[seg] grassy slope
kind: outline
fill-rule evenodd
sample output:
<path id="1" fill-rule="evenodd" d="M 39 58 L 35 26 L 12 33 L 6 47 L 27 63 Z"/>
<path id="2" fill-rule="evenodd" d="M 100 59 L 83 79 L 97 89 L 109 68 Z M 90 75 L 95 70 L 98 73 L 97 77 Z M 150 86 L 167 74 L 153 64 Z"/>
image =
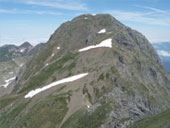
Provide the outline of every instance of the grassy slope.
<path id="1" fill-rule="evenodd" d="M 26 84 L 25 82 L 25 85 L 20 92 L 22 92 L 37 88 L 45 84 L 45 83 L 56 71 L 60 73 L 63 73 L 65 71 L 69 71 L 71 76 L 71 69 L 75 67 L 76 63 L 75 65 L 75 62 L 72 62 L 70 65 L 64 66 L 63 65 L 70 60 L 74 60 L 75 55 L 70 53 L 69 54 L 60 59 L 46 67 L 47 68 L 42 69 L 41 72 L 36 75 L 32 76 Z M 18 88 L 17 87 L 21 86 L 19 84 L 19 86 L 17 85 L 14 91 Z M 55 77 L 54 80 L 55 82 Z"/>
<path id="2" fill-rule="evenodd" d="M 110 112 L 112 108 L 111 109 L 111 104 L 109 103 L 103 102 L 95 111 L 91 112 L 87 112 L 87 110 L 82 108 L 83 109 L 81 109 L 76 112 L 63 124 L 61 128 L 96 128 L 100 127 L 103 123 L 107 121 L 107 117 Z"/>
<path id="3" fill-rule="evenodd" d="M 155 115 L 150 117 L 145 118 L 136 122 L 133 126 L 129 127 L 130 128 L 159 128 L 166 125 L 166 124 L 170 124 L 170 109 L 169 109 L 165 111 L 160 113 L 160 114 Z"/>
<path id="4" fill-rule="evenodd" d="M 12 97 L 1 97 L 0 100 L 0 110 L 9 105 L 18 98 L 14 96 Z"/>
<path id="5" fill-rule="evenodd" d="M 43 100 L 39 102 L 32 107 L 26 112 L 25 111 L 26 106 L 28 106 L 30 102 L 30 100 L 25 102 L 14 105 L 13 109 L 4 111 L 4 112 L 0 114 L 0 128 L 2 127 L 3 128 L 58 128 L 65 115 L 68 110 L 66 101 L 69 99 L 70 95 L 69 93 L 64 93 L 66 94 L 56 95 L 52 95 L 47 97 Z"/>

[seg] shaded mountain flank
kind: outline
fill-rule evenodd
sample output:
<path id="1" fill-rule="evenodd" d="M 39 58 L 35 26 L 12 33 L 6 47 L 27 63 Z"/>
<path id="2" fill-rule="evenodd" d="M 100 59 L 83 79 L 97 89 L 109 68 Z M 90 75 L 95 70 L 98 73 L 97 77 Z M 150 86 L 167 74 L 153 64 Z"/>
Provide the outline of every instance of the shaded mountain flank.
<path id="1" fill-rule="evenodd" d="M 136 123 L 142 119 L 150 118 L 154 115 L 168 109 L 170 105 L 170 78 L 153 47 L 142 34 L 122 24 L 110 15 L 104 14 L 99 14 L 97 15 L 81 15 L 63 24 L 57 29 L 44 46 L 27 64 L 17 83 L 14 82 L 14 87 L 11 93 L 0 98 L 0 126 L 4 128 L 117 128 L 136 127 Z M 166 114 L 164 122 L 154 127 L 157 128 L 160 126 L 167 126 L 169 121 L 168 117 Z M 149 128 L 149 126 L 144 124 L 141 127 Z"/>

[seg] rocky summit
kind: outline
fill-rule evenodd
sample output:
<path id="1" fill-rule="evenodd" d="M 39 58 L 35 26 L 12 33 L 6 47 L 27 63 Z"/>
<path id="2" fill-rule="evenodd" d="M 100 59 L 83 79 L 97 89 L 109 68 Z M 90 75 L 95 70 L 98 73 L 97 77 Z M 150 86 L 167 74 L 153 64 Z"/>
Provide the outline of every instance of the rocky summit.
<path id="1" fill-rule="evenodd" d="M 139 128 L 148 128 L 147 121 L 154 123 L 152 119 L 162 119 L 154 128 L 164 127 L 168 126 L 167 121 L 168 117 L 167 113 L 170 113 L 168 109 L 170 105 L 170 78 L 153 47 L 142 34 L 122 24 L 110 15 L 104 14 L 96 15 L 81 15 L 61 25 L 52 35 L 49 40 L 37 54 L 26 64 L 25 69 L 20 71 L 18 81 L 13 83 L 14 87 L 9 94 L 0 98 L 0 127 L 5 128 L 124 128 L 128 127 Z M 153 117 L 156 113 L 161 115 L 158 115 Z"/>
<path id="2" fill-rule="evenodd" d="M 11 45 L 5 45 L 1 47 L 0 48 L 0 62 L 8 61 L 13 59 L 21 57 L 26 55 L 33 47 L 29 42 L 27 42 L 23 43 L 23 44 L 19 46 Z"/>

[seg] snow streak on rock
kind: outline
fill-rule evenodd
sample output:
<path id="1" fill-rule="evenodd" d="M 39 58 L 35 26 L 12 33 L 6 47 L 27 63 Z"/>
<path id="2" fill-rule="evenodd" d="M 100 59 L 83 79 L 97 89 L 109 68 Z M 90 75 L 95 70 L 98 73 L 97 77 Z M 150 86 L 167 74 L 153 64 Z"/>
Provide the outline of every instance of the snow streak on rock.
<path id="1" fill-rule="evenodd" d="M 4 88 L 8 88 L 7 87 L 11 82 L 11 81 L 15 80 L 16 77 L 13 77 L 7 80 L 5 80 L 5 84 L 4 85 L 0 85 L 0 87 L 3 86 Z"/>
<path id="2" fill-rule="evenodd" d="M 106 29 L 103 29 L 98 32 L 99 34 L 104 33 L 106 33 Z"/>
<path id="3" fill-rule="evenodd" d="M 111 38 L 106 40 L 105 40 L 100 43 L 101 44 L 93 45 L 89 46 L 81 49 L 79 49 L 79 52 L 87 51 L 88 50 L 101 47 L 105 47 L 112 48 L 112 39 Z"/>
<path id="4" fill-rule="evenodd" d="M 52 83 L 41 88 L 36 89 L 31 91 L 26 95 L 25 94 L 25 98 L 31 98 L 37 94 L 50 88 L 56 86 L 60 84 L 71 82 L 79 79 L 84 77 L 88 75 L 88 73 L 83 73 L 78 75 L 77 75 L 66 78 L 63 79 Z"/>

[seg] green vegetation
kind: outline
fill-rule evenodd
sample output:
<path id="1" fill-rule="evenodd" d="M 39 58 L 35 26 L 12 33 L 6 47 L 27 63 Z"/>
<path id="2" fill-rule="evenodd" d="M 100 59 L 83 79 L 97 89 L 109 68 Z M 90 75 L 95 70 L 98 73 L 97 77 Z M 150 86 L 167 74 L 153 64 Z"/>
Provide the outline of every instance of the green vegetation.
<path id="1" fill-rule="evenodd" d="M 110 78 L 110 74 L 108 73 L 106 73 L 106 79 L 109 79 Z"/>
<path id="2" fill-rule="evenodd" d="M 122 118 L 119 122 L 119 124 L 123 123 L 131 119 L 132 118 L 128 117 L 126 118 Z"/>
<path id="3" fill-rule="evenodd" d="M 156 103 L 156 99 L 151 95 L 148 95 L 147 98 L 148 100 L 151 104 Z"/>
<path id="4" fill-rule="evenodd" d="M 9 112 L 7 111 L 3 113 L 2 114 L 0 120 L 0 127 L 5 128 L 11 128 L 11 127 L 13 124 L 13 128 L 15 128 L 15 124 L 17 120 L 18 122 L 17 117 L 19 118 L 21 115 L 22 110 L 26 107 L 29 102 L 25 102 L 20 104 L 10 111 Z"/>
<path id="5" fill-rule="evenodd" d="M 64 66 L 64 64 L 70 60 L 73 60 L 75 56 L 75 55 L 70 53 L 66 56 L 65 56 L 62 58 L 58 60 L 54 63 L 51 64 L 47 67 L 42 70 L 41 71 L 40 73 L 36 75 L 31 77 L 25 85 L 23 89 L 19 92 L 29 91 L 28 90 L 34 89 L 43 85 L 44 85 L 47 80 L 57 71 L 60 73 L 62 73 L 67 70 L 70 71 L 76 66 L 76 63 L 74 62 L 69 65 Z"/>
<path id="6" fill-rule="evenodd" d="M 99 89 L 95 87 L 93 87 L 93 90 L 96 98 L 98 98 L 102 95 Z"/>
<path id="7" fill-rule="evenodd" d="M 11 97 L 3 98 L 3 96 L 0 100 L 0 109 L 1 109 L 9 105 L 18 98 L 16 97 Z"/>
<path id="8" fill-rule="evenodd" d="M 142 91 L 149 93 L 149 91 L 147 87 L 142 83 L 141 82 L 139 86 Z"/>
<path id="9" fill-rule="evenodd" d="M 98 81 L 103 80 L 104 80 L 105 77 L 103 73 L 99 76 Z"/>
<path id="10" fill-rule="evenodd" d="M 18 124 L 22 127 L 29 128 L 58 128 L 65 115 L 68 110 L 66 101 L 67 97 L 61 96 L 49 96 L 49 97 L 32 107 L 26 116 L 22 119 L 22 123 Z"/>
<path id="11" fill-rule="evenodd" d="M 1 114 L 0 123 L 0 127 L 5 128 L 58 128 L 65 115 L 68 110 L 67 105 L 67 100 L 68 100 L 70 96 L 70 92 L 59 95 L 51 95 L 42 100 L 30 108 L 26 106 L 28 106 L 29 101 L 22 103 L 21 103 L 13 109 L 9 111 L 6 111 Z"/>
<path id="12" fill-rule="evenodd" d="M 84 95 L 87 94 L 87 96 L 90 102 L 92 102 L 92 98 L 89 92 L 88 91 L 87 87 L 86 86 L 85 84 L 82 91 L 82 92 Z"/>
<path id="13" fill-rule="evenodd" d="M 38 71 L 42 68 L 44 64 L 44 60 L 46 60 L 51 54 L 52 48 L 53 50 L 53 45 L 49 44 L 44 47 L 43 48 L 38 55 L 39 56 L 34 56 L 32 60 L 27 64 L 27 68 L 28 67 L 25 73 L 24 74 L 23 79 L 26 80 L 33 74 Z"/>
<path id="14" fill-rule="evenodd" d="M 117 74 L 118 72 L 116 68 L 114 67 L 116 66 L 112 66 L 111 69 L 111 70 L 113 74 Z"/>
<path id="15" fill-rule="evenodd" d="M 145 118 L 136 122 L 133 126 L 132 126 L 128 128 L 160 128 L 166 125 L 167 124 L 169 124 L 170 126 L 170 109 L 169 109 L 165 111 L 160 113 L 161 114 L 154 115 L 150 117 Z"/>
<path id="16" fill-rule="evenodd" d="M 57 81 L 56 76 L 52 76 L 52 82 L 56 81 L 56 79 Z"/>
<path id="17" fill-rule="evenodd" d="M 84 86 L 82 92 L 83 90 L 83 94 L 84 94 L 88 93 L 88 89 L 86 87 L 86 85 Z"/>
<path id="18" fill-rule="evenodd" d="M 83 109 L 79 110 L 70 117 L 62 126 L 62 128 L 97 128 L 101 126 L 107 119 L 108 114 L 111 110 L 111 107 L 109 103 L 103 103 L 102 105 L 97 108 L 94 112 L 90 112 L 90 113 L 84 110 Z"/>
<path id="19" fill-rule="evenodd" d="M 60 87 L 57 91 L 59 92 L 63 90 L 66 86 L 67 85 L 64 85 Z"/>
<path id="20" fill-rule="evenodd" d="M 111 34 L 101 34 L 97 35 L 96 39 L 92 42 L 94 42 L 94 44 L 98 44 L 105 40 L 109 38 L 113 35 L 115 35 L 113 33 Z"/>
<path id="21" fill-rule="evenodd" d="M 71 128 L 71 126 L 77 125 L 76 124 L 78 121 L 79 117 L 83 117 L 82 116 L 86 111 L 86 109 L 82 109 L 84 108 L 81 109 L 77 111 L 72 115 L 68 118 L 70 119 L 67 119 L 64 123 L 61 128 L 68 128 L 69 125 L 70 127 Z"/>

